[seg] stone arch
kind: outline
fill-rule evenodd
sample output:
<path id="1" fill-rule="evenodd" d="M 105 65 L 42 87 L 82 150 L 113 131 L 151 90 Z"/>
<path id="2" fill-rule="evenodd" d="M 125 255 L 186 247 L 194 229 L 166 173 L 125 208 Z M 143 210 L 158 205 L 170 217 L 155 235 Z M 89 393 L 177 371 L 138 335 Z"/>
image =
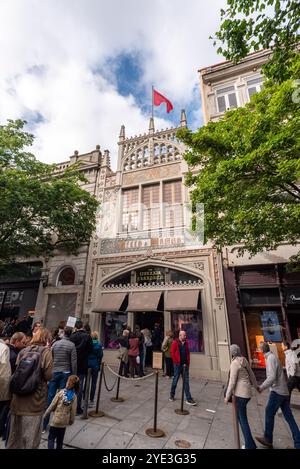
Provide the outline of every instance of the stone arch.
<path id="1" fill-rule="evenodd" d="M 58 283 L 60 274 L 66 269 L 69 268 L 73 270 L 74 272 L 74 281 L 73 285 L 78 285 L 79 283 L 78 275 L 78 271 L 76 267 L 73 263 L 67 263 L 59 266 L 55 271 L 52 278 L 53 279 L 52 282 L 53 286 L 58 287 L 59 287 Z"/>

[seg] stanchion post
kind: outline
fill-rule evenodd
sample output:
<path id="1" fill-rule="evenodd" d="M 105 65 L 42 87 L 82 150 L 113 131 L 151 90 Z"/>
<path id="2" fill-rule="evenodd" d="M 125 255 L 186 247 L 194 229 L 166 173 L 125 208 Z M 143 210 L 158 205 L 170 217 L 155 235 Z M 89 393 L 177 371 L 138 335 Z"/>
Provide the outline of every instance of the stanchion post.
<path id="1" fill-rule="evenodd" d="M 118 377 L 117 386 L 116 397 L 112 398 L 111 399 L 112 402 L 124 402 L 124 399 L 121 397 L 119 397 L 120 379 L 121 370 L 122 366 L 122 361 L 120 358 L 120 364 L 118 374 L 119 375 Z"/>
<path id="2" fill-rule="evenodd" d="M 103 377 L 104 369 L 104 362 L 102 362 L 101 365 L 100 374 L 100 378 L 97 396 L 96 409 L 95 411 L 90 411 L 89 414 L 92 417 L 101 417 L 105 415 L 104 412 L 103 412 L 99 410 L 99 406 L 101 391 Z"/>
<path id="3" fill-rule="evenodd" d="M 85 381 L 84 392 L 84 405 L 82 419 L 88 419 L 88 404 L 90 392 L 91 374 L 91 368 L 89 368 L 88 371 Z"/>
<path id="4" fill-rule="evenodd" d="M 159 372 L 160 371 L 156 370 L 155 383 L 155 392 L 154 411 L 154 424 L 153 428 L 151 428 L 147 429 L 145 433 L 149 436 L 152 437 L 161 437 L 165 436 L 165 434 L 162 430 L 158 429 L 157 428 L 157 421 L 158 393 L 158 378 Z"/>
<path id="5" fill-rule="evenodd" d="M 182 386 L 181 403 L 181 408 L 179 409 L 175 409 L 175 413 L 179 414 L 180 415 L 188 415 L 189 413 L 189 411 L 184 409 L 183 407 L 184 401 L 185 382 L 186 368 L 186 364 L 184 364 L 183 367 L 183 373 Z"/>
<path id="6" fill-rule="evenodd" d="M 234 438 L 236 449 L 240 449 L 240 438 L 238 421 L 237 408 L 236 396 L 234 394 L 232 397 L 232 404 L 233 420 L 234 434 Z"/>

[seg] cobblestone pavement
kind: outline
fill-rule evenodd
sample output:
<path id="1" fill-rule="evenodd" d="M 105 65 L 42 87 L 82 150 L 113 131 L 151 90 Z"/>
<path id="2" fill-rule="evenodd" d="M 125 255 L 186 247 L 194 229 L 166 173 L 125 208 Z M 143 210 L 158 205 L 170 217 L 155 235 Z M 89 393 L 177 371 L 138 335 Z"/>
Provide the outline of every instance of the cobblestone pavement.
<path id="1" fill-rule="evenodd" d="M 197 402 L 197 406 L 189 406 L 185 404 L 185 409 L 189 410 L 189 415 L 182 416 L 175 413 L 175 409 L 180 408 L 181 382 L 178 383 L 176 398 L 175 402 L 168 402 L 171 380 L 160 375 L 159 380 L 158 415 L 157 427 L 165 432 L 165 436 L 161 438 L 152 438 L 146 435 L 145 430 L 153 427 L 154 399 L 155 380 L 154 376 L 144 380 L 134 382 L 121 380 L 120 394 L 125 400 L 121 403 L 113 403 L 110 398 L 115 396 L 116 388 L 110 393 L 102 386 L 100 409 L 105 413 L 105 417 L 83 419 L 77 416 L 74 424 L 67 428 L 64 442 L 65 449 L 82 448 L 112 449 L 116 448 L 179 449 L 178 440 L 184 440 L 183 444 L 187 444 L 190 449 L 228 449 L 235 448 L 232 421 L 232 409 L 230 404 L 226 406 L 223 399 L 223 388 L 222 383 L 190 378 L 190 385 L 192 396 Z M 268 398 L 268 391 L 264 391 L 261 395 L 252 398 L 248 406 L 248 413 L 250 426 L 254 435 L 262 435 L 263 431 L 264 413 L 265 405 Z M 274 438 L 274 447 L 280 449 L 294 446 L 287 424 L 281 415 L 276 415 Z M 105 373 L 108 387 L 112 387 L 116 378 L 106 369 Z M 47 449 L 47 433 L 42 435 L 41 449 Z M 300 409 L 293 409 L 294 416 L 300 427 Z M 241 434 L 241 445 L 244 439 Z M 5 446 L 1 442 L 1 449 Z"/>

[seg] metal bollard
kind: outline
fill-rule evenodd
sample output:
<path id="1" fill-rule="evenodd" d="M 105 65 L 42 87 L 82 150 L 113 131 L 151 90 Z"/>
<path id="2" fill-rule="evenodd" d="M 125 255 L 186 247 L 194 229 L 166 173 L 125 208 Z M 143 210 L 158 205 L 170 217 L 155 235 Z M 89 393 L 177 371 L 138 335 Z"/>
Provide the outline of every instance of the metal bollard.
<path id="1" fill-rule="evenodd" d="M 185 381 L 186 365 L 183 365 L 183 375 L 182 388 L 181 403 L 181 407 L 180 409 L 176 409 L 175 412 L 176 413 L 180 415 L 188 415 L 189 413 L 189 411 L 184 409 L 183 407 L 184 403 L 184 397 Z"/>
<path id="2" fill-rule="evenodd" d="M 234 434 L 234 438 L 236 449 L 240 449 L 240 441 L 239 426 L 238 421 L 237 406 L 236 397 L 234 394 L 232 397 L 232 404 L 233 420 Z"/>
<path id="3" fill-rule="evenodd" d="M 88 372 L 88 373 L 85 380 L 84 393 L 84 402 L 82 419 L 88 419 L 88 404 L 90 392 L 91 376 L 91 370 L 89 367 Z"/>
<path id="4" fill-rule="evenodd" d="M 96 409 L 95 411 L 91 411 L 89 412 L 89 416 L 94 417 L 101 417 L 105 415 L 105 413 L 99 410 L 99 406 L 101 391 L 103 377 L 104 369 L 104 362 L 101 363 L 100 379 L 97 396 Z"/>
<path id="5" fill-rule="evenodd" d="M 145 433 L 149 436 L 152 437 L 161 437 L 165 436 L 165 434 L 162 430 L 158 429 L 157 428 L 157 414 L 158 394 L 158 377 L 159 373 L 157 369 L 156 373 L 155 386 L 155 393 L 154 412 L 154 427 L 152 428 L 147 429 Z"/>
<path id="6" fill-rule="evenodd" d="M 120 380 L 120 375 L 122 366 L 122 362 L 120 359 L 120 364 L 118 373 L 119 377 L 118 376 L 117 386 L 116 397 L 111 398 L 111 401 L 114 402 L 124 402 L 124 398 L 120 397 L 119 396 Z"/>

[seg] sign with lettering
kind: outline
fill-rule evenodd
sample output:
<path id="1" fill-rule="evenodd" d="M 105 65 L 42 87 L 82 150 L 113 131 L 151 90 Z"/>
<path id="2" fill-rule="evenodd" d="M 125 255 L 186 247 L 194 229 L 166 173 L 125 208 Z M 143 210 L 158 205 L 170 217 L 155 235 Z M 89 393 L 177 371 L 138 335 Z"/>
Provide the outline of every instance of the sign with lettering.
<path id="1" fill-rule="evenodd" d="M 153 268 L 144 269 L 142 270 L 138 270 L 136 273 L 136 282 L 140 284 L 141 283 L 163 282 L 165 278 L 165 276 L 164 271 L 160 268 L 153 267 Z"/>
<path id="2" fill-rule="evenodd" d="M 163 369 L 163 353 L 161 352 L 153 352 L 152 363 L 152 368 L 155 369 Z"/>

